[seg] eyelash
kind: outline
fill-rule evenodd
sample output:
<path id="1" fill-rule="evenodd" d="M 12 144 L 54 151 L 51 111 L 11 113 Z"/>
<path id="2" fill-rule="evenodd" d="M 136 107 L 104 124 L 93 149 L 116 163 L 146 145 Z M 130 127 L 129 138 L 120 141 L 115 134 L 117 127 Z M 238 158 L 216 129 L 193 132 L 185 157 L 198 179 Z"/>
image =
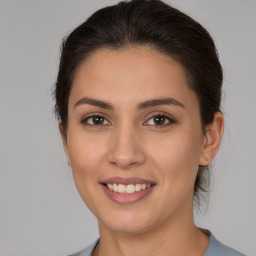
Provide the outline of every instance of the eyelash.
<path id="1" fill-rule="evenodd" d="M 174 119 L 170 117 L 165 114 L 161 113 L 155 113 L 145 122 L 147 122 L 152 119 L 156 117 L 165 118 L 168 122 L 167 124 L 159 125 L 148 125 L 151 126 L 155 126 L 155 128 L 164 128 L 171 125 L 175 123 Z M 103 124 L 91 124 L 85 123 L 90 119 L 95 117 L 102 118 L 105 120 L 108 120 L 105 117 L 99 114 L 96 114 L 89 116 L 83 119 L 82 119 L 81 123 L 84 125 L 94 128 L 102 128 L 102 126 L 106 126 Z"/>

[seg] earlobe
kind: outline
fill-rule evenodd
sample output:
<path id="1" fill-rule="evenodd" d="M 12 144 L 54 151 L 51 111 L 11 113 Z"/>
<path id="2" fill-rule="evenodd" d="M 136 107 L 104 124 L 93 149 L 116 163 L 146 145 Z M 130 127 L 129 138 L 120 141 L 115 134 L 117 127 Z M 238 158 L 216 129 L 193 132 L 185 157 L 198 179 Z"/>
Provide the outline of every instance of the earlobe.
<path id="1" fill-rule="evenodd" d="M 209 165 L 217 153 L 220 145 L 224 129 L 224 118 L 222 113 L 217 111 L 214 115 L 214 119 L 212 123 L 207 126 L 206 129 L 204 137 L 202 150 L 201 152 L 199 165 L 204 166 L 205 166 Z"/>
<path id="2" fill-rule="evenodd" d="M 62 139 L 63 146 L 65 153 L 65 154 L 67 158 L 68 164 L 70 167 L 70 161 L 67 145 L 67 141 L 64 130 L 62 121 L 60 119 L 59 124 L 59 129 Z"/>

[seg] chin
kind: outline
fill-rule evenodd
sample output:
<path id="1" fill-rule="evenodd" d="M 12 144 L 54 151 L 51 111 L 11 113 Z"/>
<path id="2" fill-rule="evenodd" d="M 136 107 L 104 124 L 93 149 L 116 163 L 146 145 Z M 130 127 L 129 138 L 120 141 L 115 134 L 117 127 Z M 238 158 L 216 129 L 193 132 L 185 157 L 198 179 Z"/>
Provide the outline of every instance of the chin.
<path id="1" fill-rule="evenodd" d="M 152 216 L 150 218 L 146 218 L 144 217 L 148 215 L 146 214 L 140 214 L 130 215 L 126 213 L 127 214 L 121 214 L 117 216 L 112 216 L 112 218 L 104 218 L 100 220 L 99 221 L 99 226 L 105 229 L 106 228 L 111 231 L 119 233 L 131 234 L 136 235 L 146 232 L 156 226 L 156 223 L 153 221 Z"/>
<path id="2" fill-rule="evenodd" d="M 148 226 L 140 225 L 133 223 L 134 224 L 122 223 L 120 224 L 108 225 L 108 229 L 114 232 L 119 233 L 135 235 L 138 235 L 143 233 L 149 230 Z"/>

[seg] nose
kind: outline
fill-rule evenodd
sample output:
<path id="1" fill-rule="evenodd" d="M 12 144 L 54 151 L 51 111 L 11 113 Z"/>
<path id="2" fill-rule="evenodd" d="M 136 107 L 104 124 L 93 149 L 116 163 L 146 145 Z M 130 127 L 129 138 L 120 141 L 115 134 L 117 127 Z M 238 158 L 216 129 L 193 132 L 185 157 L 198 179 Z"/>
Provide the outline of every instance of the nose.
<path id="1" fill-rule="evenodd" d="M 145 162 L 145 155 L 143 149 L 143 145 L 139 137 L 140 137 L 137 131 L 131 127 L 125 126 L 121 126 L 123 127 L 115 128 L 115 132 L 113 132 L 112 137 L 110 148 L 108 156 L 108 161 L 113 165 L 117 166 L 122 169 L 125 170 L 132 168 Z"/>

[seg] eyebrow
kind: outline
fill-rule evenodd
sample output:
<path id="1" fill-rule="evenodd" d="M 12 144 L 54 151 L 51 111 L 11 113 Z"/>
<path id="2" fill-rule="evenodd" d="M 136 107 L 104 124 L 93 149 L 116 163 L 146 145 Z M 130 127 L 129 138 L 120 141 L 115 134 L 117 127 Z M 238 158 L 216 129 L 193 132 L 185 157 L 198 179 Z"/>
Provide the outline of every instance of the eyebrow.
<path id="1" fill-rule="evenodd" d="M 185 108 L 185 107 L 182 103 L 178 101 L 173 98 L 159 98 L 155 99 L 152 99 L 142 102 L 137 105 L 137 110 L 140 110 L 151 107 L 163 105 L 173 105 Z M 96 99 L 85 97 L 83 97 L 75 103 L 74 108 L 80 105 L 87 104 L 95 106 L 106 109 L 112 110 L 115 108 L 114 107 L 111 103 L 104 101 Z"/>

